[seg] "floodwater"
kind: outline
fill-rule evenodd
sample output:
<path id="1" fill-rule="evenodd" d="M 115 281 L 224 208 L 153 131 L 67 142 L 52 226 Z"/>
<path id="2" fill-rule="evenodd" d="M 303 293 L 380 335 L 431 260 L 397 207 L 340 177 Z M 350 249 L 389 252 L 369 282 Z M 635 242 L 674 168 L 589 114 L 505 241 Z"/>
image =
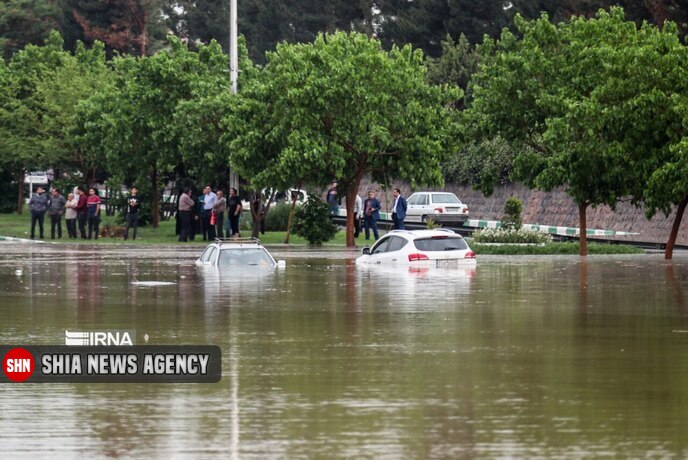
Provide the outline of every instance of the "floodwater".
<path id="1" fill-rule="evenodd" d="M 675 262 L 666 264 L 659 255 L 587 257 L 479 257 L 476 269 L 412 271 L 406 269 L 360 268 L 353 265 L 354 252 L 272 251 L 287 262 L 287 269 L 268 273 L 219 273 L 192 265 L 201 248 L 127 248 L 7 244 L 0 245 L 0 343 L 28 345 L 64 344 L 64 330 L 136 329 L 139 344 L 146 333 L 150 344 L 214 344 L 223 350 L 223 378 L 218 384 L 0 384 L 0 458 L 64 456 L 77 457 L 304 458 L 643 457 L 688 458 L 688 256 L 679 253 Z M 162 286 L 136 285 L 134 281 L 161 281 L 175 283 Z"/>

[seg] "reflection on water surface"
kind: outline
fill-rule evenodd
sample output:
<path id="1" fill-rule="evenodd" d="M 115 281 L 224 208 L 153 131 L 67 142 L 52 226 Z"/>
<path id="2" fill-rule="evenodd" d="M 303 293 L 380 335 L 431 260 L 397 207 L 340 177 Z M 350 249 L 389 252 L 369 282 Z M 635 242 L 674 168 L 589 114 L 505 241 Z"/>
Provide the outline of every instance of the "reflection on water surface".
<path id="1" fill-rule="evenodd" d="M 62 455 L 232 457 L 236 458 L 331 457 L 597 457 L 603 455 L 685 457 L 688 451 L 688 309 L 686 302 L 688 256 L 667 264 L 659 256 L 573 257 L 482 257 L 474 269 L 422 270 L 354 266 L 355 252 L 272 250 L 275 259 L 287 259 L 286 270 L 221 272 L 192 265 L 200 248 L 67 248 L 57 245 L 30 246 L 5 244 L 0 259 L 0 338 L 4 344 L 61 344 L 65 330 L 135 329 L 139 338 L 148 333 L 151 344 L 217 344 L 223 348 L 223 381 L 214 385 L 8 384 L 0 386 L 0 455 Z M 136 281 L 173 283 L 160 286 L 136 285 Z"/>

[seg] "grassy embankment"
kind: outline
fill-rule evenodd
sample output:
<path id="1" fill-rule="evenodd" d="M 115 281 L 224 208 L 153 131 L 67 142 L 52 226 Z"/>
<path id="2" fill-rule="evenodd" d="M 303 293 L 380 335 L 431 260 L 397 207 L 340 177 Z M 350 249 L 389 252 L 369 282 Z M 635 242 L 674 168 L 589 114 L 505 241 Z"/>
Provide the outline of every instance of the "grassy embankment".
<path id="1" fill-rule="evenodd" d="M 66 227 L 63 220 L 63 238 L 58 242 L 73 244 L 140 244 L 144 245 L 157 244 L 184 244 L 178 242 L 175 233 L 175 220 L 161 221 L 159 228 L 155 229 L 149 226 L 139 228 L 137 241 L 125 241 L 121 238 L 102 237 L 97 240 L 71 240 L 66 237 Z M 580 246 L 576 243 L 561 243 L 554 242 L 539 246 L 515 246 L 511 245 L 495 246 L 471 243 L 471 248 L 479 255 L 545 255 L 578 254 Z M 0 214 L 0 236 L 20 238 L 30 238 L 30 214 L 26 212 L 21 215 L 13 214 Z M 634 254 L 643 253 L 642 249 L 626 245 L 619 245 L 590 243 L 587 250 L 591 254 Z M 286 232 L 268 232 L 259 237 L 264 244 L 283 244 Z M 345 233 L 341 230 L 332 241 L 328 242 L 325 246 L 345 246 Z M 306 245 L 305 240 L 295 235 L 291 235 L 289 244 L 300 245 Z M 50 241 L 50 223 L 46 215 L 44 227 L 44 234 L 46 241 Z M 101 227 L 110 224 L 114 224 L 114 217 L 104 217 Z M 360 237 L 357 241 L 357 246 L 361 247 L 371 245 L 372 241 L 367 242 Z M 198 235 L 196 241 L 185 244 L 205 245 Z M 250 232 L 242 231 L 243 236 L 250 236 Z"/>

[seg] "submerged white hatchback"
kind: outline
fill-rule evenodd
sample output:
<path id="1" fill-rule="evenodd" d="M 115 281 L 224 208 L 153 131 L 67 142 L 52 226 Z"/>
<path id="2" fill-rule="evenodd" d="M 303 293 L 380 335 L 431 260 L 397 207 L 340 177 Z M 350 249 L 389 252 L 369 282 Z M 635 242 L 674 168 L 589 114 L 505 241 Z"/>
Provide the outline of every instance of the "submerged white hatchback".
<path id="1" fill-rule="evenodd" d="M 386 264 L 406 265 L 422 267 L 443 267 L 475 265 L 476 261 L 475 254 L 462 236 L 448 229 L 437 229 L 433 230 L 392 230 L 379 239 L 371 248 L 363 248 L 361 256 L 356 259 L 356 263 L 365 265 Z"/>

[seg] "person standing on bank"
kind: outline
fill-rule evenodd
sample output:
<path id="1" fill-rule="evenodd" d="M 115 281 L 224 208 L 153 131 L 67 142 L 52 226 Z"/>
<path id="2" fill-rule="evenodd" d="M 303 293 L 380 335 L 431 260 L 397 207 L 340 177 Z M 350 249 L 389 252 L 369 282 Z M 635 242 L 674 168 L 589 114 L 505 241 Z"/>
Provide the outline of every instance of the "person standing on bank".
<path id="1" fill-rule="evenodd" d="M 188 242 L 192 229 L 192 219 L 195 203 L 191 196 L 191 189 L 187 186 L 180 197 L 178 208 L 179 208 L 180 218 L 180 227 L 179 242 Z"/>
<path id="2" fill-rule="evenodd" d="M 39 225 L 39 231 L 40 239 L 44 239 L 44 217 L 48 207 L 49 198 L 44 194 L 45 190 L 41 187 L 38 187 L 35 194 L 30 198 L 29 204 L 29 208 L 31 215 L 31 239 L 35 239 L 35 227 L 37 222 Z"/>
<path id="3" fill-rule="evenodd" d="M 77 224 L 76 226 L 77 214 L 76 207 L 78 204 L 78 200 L 73 193 L 69 193 L 67 197 L 67 201 L 65 207 L 66 208 L 65 213 L 67 232 L 69 238 L 77 238 Z"/>
<path id="4" fill-rule="evenodd" d="M 52 192 L 52 196 L 49 201 L 48 211 L 51 223 L 51 239 L 55 238 L 56 228 L 57 226 L 57 235 L 61 240 L 62 232 L 62 217 L 66 204 L 65 198 L 60 194 L 58 189 L 53 188 Z"/>
<path id="5" fill-rule="evenodd" d="M 79 229 L 80 235 L 82 239 L 86 239 L 86 228 L 88 205 L 88 199 L 86 195 L 83 187 L 79 186 L 77 189 L 78 199 L 77 206 L 75 207 L 77 214 L 77 218 Z"/>
<path id="6" fill-rule="evenodd" d="M 132 240 L 136 240 L 139 219 L 139 215 L 140 201 L 138 194 L 138 190 L 136 187 L 132 187 L 131 192 L 127 199 L 127 218 L 125 231 L 124 236 L 124 240 L 128 240 L 129 230 L 133 225 L 133 231 Z"/>
<path id="7" fill-rule="evenodd" d="M 368 197 L 364 203 L 365 216 L 364 217 L 365 237 L 366 241 L 370 239 L 370 229 L 372 229 L 375 240 L 379 239 L 379 235 L 376 223 L 380 218 L 379 211 L 381 207 L 380 201 L 375 197 L 375 193 L 372 190 L 368 192 Z"/>
<path id="8" fill-rule="evenodd" d="M 89 188 L 89 196 L 87 200 L 88 234 L 88 238 L 89 240 L 93 238 L 98 239 L 100 216 L 100 210 L 101 200 L 95 188 Z"/>
<path id="9" fill-rule="evenodd" d="M 213 208 L 213 212 L 215 213 L 215 226 L 216 236 L 219 238 L 223 238 L 223 227 L 224 215 L 226 211 L 226 205 L 227 201 L 222 190 L 217 190 L 217 200 Z"/>
<path id="10" fill-rule="evenodd" d="M 242 210 L 242 206 L 241 201 L 235 188 L 230 188 L 229 196 L 227 200 L 228 218 L 230 222 L 232 235 L 236 237 L 240 237 L 239 226 L 240 217 Z"/>
<path id="11" fill-rule="evenodd" d="M 401 195 L 400 189 L 394 187 L 393 192 L 393 196 L 395 200 L 392 213 L 392 218 L 394 226 L 394 229 L 405 229 L 404 222 L 406 215 L 407 206 L 407 202 L 405 198 Z"/>
<path id="12" fill-rule="evenodd" d="M 217 195 L 212 190 L 210 185 L 207 185 L 204 189 L 204 195 L 201 227 L 202 227 L 203 240 L 213 241 L 215 238 L 215 226 L 210 224 L 211 216 L 213 208 L 217 200 Z"/>
<path id="13" fill-rule="evenodd" d="M 327 204 L 329 205 L 331 214 L 337 216 L 339 209 L 339 204 L 337 192 L 337 187 L 338 183 L 335 181 L 333 181 L 327 193 L 326 200 Z"/>

